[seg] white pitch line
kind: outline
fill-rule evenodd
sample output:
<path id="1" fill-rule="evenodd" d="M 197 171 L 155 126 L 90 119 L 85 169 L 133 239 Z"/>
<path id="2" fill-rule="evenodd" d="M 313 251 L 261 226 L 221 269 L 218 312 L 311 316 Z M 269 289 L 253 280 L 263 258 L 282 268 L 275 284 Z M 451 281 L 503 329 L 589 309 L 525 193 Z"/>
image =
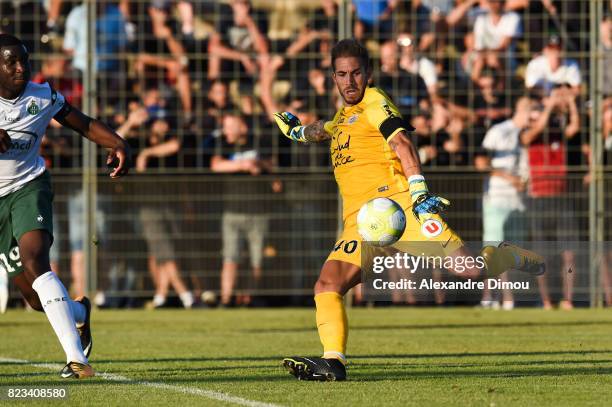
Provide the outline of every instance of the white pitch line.
<path id="1" fill-rule="evenodd" d="M 158 382 L 144 381 L 132 379 L 125 376 L 107 373 L 96 372 L 96 376 L 109 381 L 120 382 L 166 390 L 174 391 L 186 394 L 196 395 L 210 399 L 250 407 L 281 407 L 281 405 L 250 400 L 220 392 L 191 387 L 174 385 L 165 383 Z M 0 358 L 0 362 L 29 365 L 38 368 L 59 371 L 63 368 L 63 365 L 46 363 L 35 363 L 27 360 L 8 358 Z"/>

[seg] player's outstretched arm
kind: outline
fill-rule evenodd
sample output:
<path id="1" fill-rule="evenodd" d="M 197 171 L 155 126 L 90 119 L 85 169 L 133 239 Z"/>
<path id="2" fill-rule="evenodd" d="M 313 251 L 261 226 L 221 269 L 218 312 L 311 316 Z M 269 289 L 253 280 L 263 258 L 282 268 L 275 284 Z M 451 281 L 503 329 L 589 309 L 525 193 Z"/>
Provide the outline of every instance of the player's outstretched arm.
<path id="1" fill-rule="evenodd" d="M 447 199 L 433 195 L 429 191 L 425 179 L 421 173 L 421 168 L 419 158 L 416 149 L 406 133 L 402 130 L 388 139 L 389 145 L 395 152 L 399 158 L 405 175 L 408 179 L 409 185 L 409 191 L 411 195 L 413 214 L 419 222 L 423 222 L 431 217 L 431 216 L 447 209 L 450 203 Z"/>
<path id="2" fill-rule="evenodd" d="M 326 122 L 323 120 L 319 120 L 306 126 L 304 130 L 305 137 L 308 142 L 319 142 L 326 141 L 331 139 L 331 135 L 326 131 L 324 126 Z"/>
<path id="3" fill-rule="evenodd" d="M 127 174 L 129 166 L 130 154 L 130 148 L 126 141 L 119 136 L 111 129 L 99 120 L 91 118 L 75 108 L 70 108 L 68 112 L 63 111 L 61 115 L 54 117 L 59 123 L 79 133 L 100 146 L 108 149 L 107 164 L 111 164 L 116 163 L 110 175 L 111 178 L 116 178 Z"/>
<path id="4" fill-rule="evenodd" d="M 324 129 L 325 121 L 320 120 L 305 126 L 301 124 L 300 120 L 296 116 L 289 112 L 279 112 L 274 114 L 275 120 L 279 128 L 284 135 L 292 140 L 300 142 L 322 142 L 330 139 L 331 135 Z"/>

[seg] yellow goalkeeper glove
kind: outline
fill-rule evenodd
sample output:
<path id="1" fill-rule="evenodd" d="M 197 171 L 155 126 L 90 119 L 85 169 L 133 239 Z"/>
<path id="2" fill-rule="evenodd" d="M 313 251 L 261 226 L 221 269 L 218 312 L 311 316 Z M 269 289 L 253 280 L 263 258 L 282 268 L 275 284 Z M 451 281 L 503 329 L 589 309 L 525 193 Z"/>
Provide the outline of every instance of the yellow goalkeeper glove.
<path id="1" fill-rule="evenodd" d="M 429 192 L 423 176 L 421 175 L 414 175 L 409 178 L 409 190 L 413 204 L 412 207 L 413 214 L 420 223 L 432 217 L 433 214 L 437 214 L 447 209 L 450 205 L 450 201 L 444 198 L 433 195 Z"/>
<path id="2" fill-rule="evenodd" d="M 292 140 L 300 142 L 307 142 L 304 132 L 305 126 L 301 125 L 300 120 L 296 116 L 289 112 L 279 112 L 274 114 L 274 118 L 279 128 L 284 135 Z"/>

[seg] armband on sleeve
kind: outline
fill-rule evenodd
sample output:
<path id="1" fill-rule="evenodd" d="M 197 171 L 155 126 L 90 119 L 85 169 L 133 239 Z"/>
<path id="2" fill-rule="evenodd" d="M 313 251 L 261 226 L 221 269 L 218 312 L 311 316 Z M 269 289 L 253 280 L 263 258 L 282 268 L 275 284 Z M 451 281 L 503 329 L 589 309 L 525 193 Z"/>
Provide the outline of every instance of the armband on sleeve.
<path id="1" fill-rule="evenodd" d="M 65 100 L 64 104 L 59 111 L 55 114 L 54 119 L 61 121 L 73 110 L 72 106 L 66 101 Z"/>
<path id="2" fill-rule="evenodd" d="M 401 117 L 393 116 L 383 121 L 380 125 L 379 129 L 384 138 L 387 140 L 394 135 L 399 131 L 404 130 L 409 131 L 414 129 L 406 123 Z"/>

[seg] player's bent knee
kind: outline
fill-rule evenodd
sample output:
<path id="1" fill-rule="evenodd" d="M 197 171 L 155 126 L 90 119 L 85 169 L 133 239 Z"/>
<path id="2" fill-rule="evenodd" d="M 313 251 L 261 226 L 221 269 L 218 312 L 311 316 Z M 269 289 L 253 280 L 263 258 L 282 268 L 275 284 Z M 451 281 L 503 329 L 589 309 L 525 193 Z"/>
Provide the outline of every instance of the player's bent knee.
<path id="1" fill-rule="evenodd" d="M 337 278 L 331 278 L 321 275 L 315 284 L 314 291 L 315 295 L 325 292 L 336 292 L 341 295 L 345 295 L 347 291 L 356 284 L 351 284 L 348 280 Z"/>
<path id="2" fill-rule="evenodd" d="M 360 277 L 361 273 L 359 267 L 349 263 L 338 261 L 327 261 L 324 266 L 314 288 L 315 295 L 324 292 L 336 292 L 342 295 L 346 294 L 348 290 L 356 285 L 360 282 Z"/>
<path id="3" fill-rule="evenodd" d="M 341 282 L 333 281 L 326 279 L 318 279 L 314 287 L 314 291 L 315 295 L 325 292 L 336 292 L 342 295 L 344 295 L 347 290 L 344 290 Z"/>
<path id="4" fill-rule="evenodd" d="M 21 260 L 24 267 L 32 270 L 41 268 L 43 269 L 42 273 L 49 271 L 49 251 L 51 246 L 52 238 L 48 231 L 42 229 L 38 230 L 34 230 L 24 233 L 19 240 L 19 248 Z"/>
<path id="5" fill-rule="evenodd" d="M 22 259 L 22 265 L 24 272 L 28 274 L 32 280 L 40 276 L 50 270 L 50 266 L 45 266 L 45 261 L 41 261 L 41 259 L 35 258 Z"/>

